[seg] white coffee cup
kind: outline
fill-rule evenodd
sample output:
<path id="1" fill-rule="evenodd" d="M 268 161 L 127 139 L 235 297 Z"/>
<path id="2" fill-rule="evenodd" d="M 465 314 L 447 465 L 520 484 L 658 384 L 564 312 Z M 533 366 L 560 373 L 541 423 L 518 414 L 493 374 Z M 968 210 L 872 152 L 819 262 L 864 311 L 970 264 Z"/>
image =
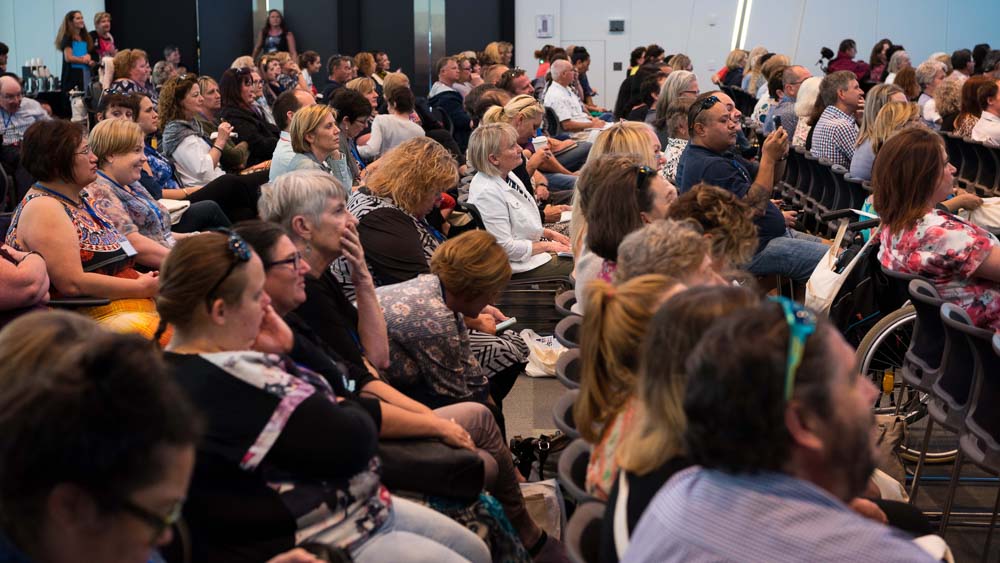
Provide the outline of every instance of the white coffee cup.
<path id="1" fill-rule="evenodd" d="M 532 143 L 536 152 L 542 150 L 548 146 L 548 141 L 547 137 L 543 136 L 539 136 L 532 139 Z"/>

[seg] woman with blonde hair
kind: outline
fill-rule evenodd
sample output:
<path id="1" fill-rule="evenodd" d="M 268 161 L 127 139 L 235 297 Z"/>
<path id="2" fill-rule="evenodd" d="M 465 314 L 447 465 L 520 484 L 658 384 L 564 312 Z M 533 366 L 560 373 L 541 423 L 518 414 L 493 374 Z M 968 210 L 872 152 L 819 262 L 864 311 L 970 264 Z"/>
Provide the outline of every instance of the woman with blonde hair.
<path id="1" fill-rule="evenodd" d="M 692 64 L 690 57 L 682 53 L 678 53 L 671 57 L 667 63 L 673 70 L 681 70 L 690 72 L 694 70 Z"/>
<path id="2" fill-rule="evenodd" d="M 919 117 L 919 107 L 912 102 L 894 101 L 888 101 L 879 111 L 875 120 L 869 127 L 865 129 L 863 138 L 859 134 L 859 141 L 851 162 L 850 173 L 852 177 L 867 181 L 871 179 L 871 171 L 880 148 L 889 137 L 903 127 L 914 123 Z"/>
<path id="3" fill-rule="evenodd" d="M 334 175 L 345 190 L 345 197 L 349 197 L 352 175 L 345 157 L 339 150 L 340 144 L 340 131 L 336 124 L 335 112 L 329 105 L 317 104 L 299 109 L 293 116 L 289 129 L 292 149 L 295 154 L 288 165 L 288 170 L 318 169 Z"/>
<path id="4" fill-rule="evenodd" d="M 606 500 L 617 475 L 616 451 L 622 439 L 631 432 L 635 406 L 633 400 L 640 356 L 635 352 L 640 346 L 654 313 L 666 298 L 685 287 L 662 275 L 647 275 L 637 277 L 616 287 L 608 282 L 598 280 L 591 283 L 588 293 L 588 314 L 583 317 L 581 348 L 581 377 L 579 395 L 574 406 L 574 420 L 582 438 L 594 445 L 587 468 L 586 491 L 601 500 Z"/>
<path id="5" fill-rule="evenodd" d="M 745 66 L 742 80 L 740 85 L 743 90 L 754 93 L 763 81 L 763 77 L 760 71 L 761 62 L 761 58 L 769 52 L 764 46 L 756 46 L 750 52 L 747 58 Z"/>
<path id="6" fill-rule="evenodd" d="M 543 222 L 549 224 L 551 228 L 564 232 L 566 225 L 558 225 L 563 211 L 568 211 L 571 207 L 561 204 L 570 201 L 577 178 L 559 163 L 553 155 L 550 146 L 538 151 L 533 147 L 532 140 L 544 117 L 544 109 L 532 95 L 517 95 L 504 105 L 495 105 L 487 110 L 482 119 L 482 124 L 505 123 L 514 127 L 517 133 L 517 143 L 522 147 L 523 161 L 513 171 L 537 201 Z"/>
<path id="7" fill-rule="evenodd" d="M 881 110 L 885 105 L 893 101 L 903 103 L 907 103 L 906 95 L 899 86 L 892 84 L 878 84 L 871 88 L 865 96 L 864 104 L 864 108 L 860 124 L 858 138 L 856 142 L 856 147 L 860 146 L 866 139 L 870 138 L 873 125 Z"/>
<path id="8" fill-rule="evenodd" d="M 466 159 L 477 171 L 470 185 L 469 202 L 478 208 L 486 228 L 508 253 L 515 278 L 550 277 L 568 277 L 572 270 L 572 261 L 552 255 L 569 251 L 569 239 L 563 235 L 544 227 L 537 210 L 535 199 L 517 176 L 512 173 L 524 160 L 518 142 L 518 131 L 507 123 L 482 124 L 472 133 Z"/>
<path id="9" fill-rule="evenodd" d="M 93 205 L 107 216 L 118 231 L 125 236 L 137 252 L 136 258 L 139 263 L 156 270 L 175 243 L 175 237 L 171 230 L 171 217 L 169 211 L 158 202 L 139 182 L 145 160 L 143 135 L 139 125 L 131 120 L 119 119 L 107 119 L 97 124 L 91 132 L 89 140 L 91 149 L 98 159 L 97 179 L 87 189 Z"/>
<path id="10" fill-rule="evenodd" d="M 446 237 L 433 225 L 441 223 L 430 215 L 440 213 L 437 208 L 443 193 L 458 183 L 457 163 L 444 147 L 427 137 L 416 137 L 402 143 L 384 155 L 380 164 L 367 179 L 367 190 L 358 192 L 350 198 L 348 209 L 358 221 L 358 233 L 365 252 L 367 264 L 376 286 L 395 284 L 428 272 L 431 256 Z M 349 296 L 353 294 L 347 259 L 341 258 L 333 263 L 331 270 Z"/>
<path id="11" fill-rule="evenodd" d="M 768 91 L 768 82 L 776 73 L 780 73 L 784 68 L 790 64 L 790 59 L 785 55 L 779 54 L 775 54 L 761 65 L 761 74 L 763 78 L 763 82 L 758 87 L 756 91 L 752 91 L 749 93 L 759 99 L 767 97 Z"/>
<path id="12" fill-rule="evenodd" d="M 372 107 L 372 111 L 374 114 L 378 106 L 380 95 L 378 91 L 377 83 L 372 79 L 367 77 L 359 77 L 348 81 L 345 85 L 346 88 L 359 92 L 368 100 Z"/>
<path id="13" fill-rule="evenodd" d="M 634 384 L 634 415 L 629 433 L 623 436 L 615 455 L 621 471 L 613 477 L 601 533 L 601 561 L 618 561 L 624 553 L 629 537 L 636 527 L 640 517 L 661 486 L 675 473 L 690 466 L 682 440 L 686 425 L 683 403 L 687 380 L 684 363 L 688 355 L 714 321 L 739 310 L 756 306 L 760 300 L 754 293 L 743 288 L 723 286 L 692 288 L 672 296 L 659 308 L 648 322 L 639 351 L 638 370 Z M 614 532 L 612 527 L 623 525 L 624 534 Z"/>
<path id="14" fill-rule="evenodd" d="M 254 58 L 248 55 L 245 55 L 235 58 L 233 62 L 229 68 L 235 69 L 250 68 L 256 68 L 256 64 Z"/>
<path id="15" fill-rule="evenodd" d="M 494 64 L 509 66 L 512 59 L 512 44 L 505 42 L 490 42 L 484 49 L 483 53 L 486 59 L 493 61 Z"/>
<path id="16" fill-rule="evenodd" d="M 743 70 L 747 62 L 748 52 L 742 49 L 734 49 L 728 54 L 724 66 L 711 78 L 712 82 L 718 85 L 722 85 L 739 87 L 742 83 L 743 75 Z"/>

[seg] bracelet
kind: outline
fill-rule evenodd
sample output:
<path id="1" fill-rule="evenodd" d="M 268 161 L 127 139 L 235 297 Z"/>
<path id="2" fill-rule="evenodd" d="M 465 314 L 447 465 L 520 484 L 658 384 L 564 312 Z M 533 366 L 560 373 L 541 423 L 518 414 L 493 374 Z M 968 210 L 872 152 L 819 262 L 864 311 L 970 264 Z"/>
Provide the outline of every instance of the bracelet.
<path id="1" fill-rule="evenodd" d="M 189 193 L 187 188 L 183 187 L 181 187 L 182 192 L 184 193 L 185 197 L 189 197 L 190 194 Z"/>
<path id="2" fill-rule="evenodd" d="M 548 184 L 546 183 L 538 183 L 537 182 L 536 187 L 548 187 Z"/>
<path id="3" fill-rule="evenodd" d="M 18 263 L 18 264 L 22 263 L 31 255 L 36 255 L 44 261 L 44 258 L 39 252 L 35 251 L 28 251 L 22 258 Z"/>
<path id="4" fill-rule="evenodd" d="M 213 144 L 210 150 L 213 149 L 217 149 L 220 153 L 220 155 L 223 151 L 223 149 Z"/>

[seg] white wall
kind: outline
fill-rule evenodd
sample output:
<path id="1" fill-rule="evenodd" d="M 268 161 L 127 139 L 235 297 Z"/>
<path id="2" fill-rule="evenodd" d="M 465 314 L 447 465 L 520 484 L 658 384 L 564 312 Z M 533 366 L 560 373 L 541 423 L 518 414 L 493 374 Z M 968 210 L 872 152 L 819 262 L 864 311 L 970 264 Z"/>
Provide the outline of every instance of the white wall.
<path id="1" fill-rule="evenodd" d="M 613 63 L 620 62 L 627 69 L 629 53 L 634 46 L 658 43 L 670 54 L 683 52 L 691 57 L 702 90 L 710 84 L 709 79 L 724 61 L 729 50 L 738 0 L 515 0 L 515 62 L 533 76 L 537 66 L 532 53 L 546 43 L 563 46 L 582 43 L 593 54 L 589 82 L 600 93 L 596 103 L 611 107 L 625 71 L 613 71 Z M 826 46 L 836 51 L 839 42 L 847 36 L 856 40 L 860 58 L 866 59 L 873 44 L 883 36 L 905 46 L 916 64 L 934 52 L 970 48 L 979 43 L 997 43 L 996 24 L 1000 19 L 1000 0 L 838 0 L 834 3 L 803 0 L 753 0 L 745 45 L 748 50 L 758 44 L 789 56 L 794 63 L 806 65 L 816 74 L 820 48 Z M 553 38 L 535 38 L 535 17 L 538 13 L 555 15 Z M 607 31 L 609 19 L 625 19 L 625 33 L 613 33 Z M 599 57 L 593 46 L 604 47 Z"/>
<path id="2" fill-rule="evenodd" d="M 54 46 L 55 36 L 66 12 L 73 10 L 81 11 L 87 23 L 87 30 L 93 30 L 93 16 L 96 12 L 105 10 L 105 0 L 0 0 L 0 40 L 9 46 L 8 71 L 20 74 L 22 64 L 29 58 L 42 58 L 55 77 L 60 75 L 62 63 L 61 53 Z"/>

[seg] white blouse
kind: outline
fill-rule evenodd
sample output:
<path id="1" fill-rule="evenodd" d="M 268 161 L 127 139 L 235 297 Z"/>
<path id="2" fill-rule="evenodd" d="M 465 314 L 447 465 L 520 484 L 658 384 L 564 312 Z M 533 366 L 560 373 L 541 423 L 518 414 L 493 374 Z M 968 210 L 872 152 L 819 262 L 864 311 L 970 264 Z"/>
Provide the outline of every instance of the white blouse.
<path id="1" fill-rule="evenodd" d="M 211 146 L 203 139 L 195 135 L 189 135 L 180 143 L 172 155 L 180 179 L 184 187 L 203 186 L 213 180 L 226 173 L 214 163 L 209 153 Z"/>
<path id="2" fill-rule="evenodd" d="M 513 180 L 517 188 L 511 187 L 504 179 L 486 174 L 480 171 L 474 177 L 471 183 L 468 202 L 478 208 L 488 232 L 496 238 L 498 243 L 508 254 L 513 274 L 525 272 L 536 268 L 550 261 L 552 257 L 549 253 L 532 254 L 532 243 L 540 241 L 544 229 L 536 204 L 528 191 L 513 173 L 508 173 L 507 177 Z"/>

